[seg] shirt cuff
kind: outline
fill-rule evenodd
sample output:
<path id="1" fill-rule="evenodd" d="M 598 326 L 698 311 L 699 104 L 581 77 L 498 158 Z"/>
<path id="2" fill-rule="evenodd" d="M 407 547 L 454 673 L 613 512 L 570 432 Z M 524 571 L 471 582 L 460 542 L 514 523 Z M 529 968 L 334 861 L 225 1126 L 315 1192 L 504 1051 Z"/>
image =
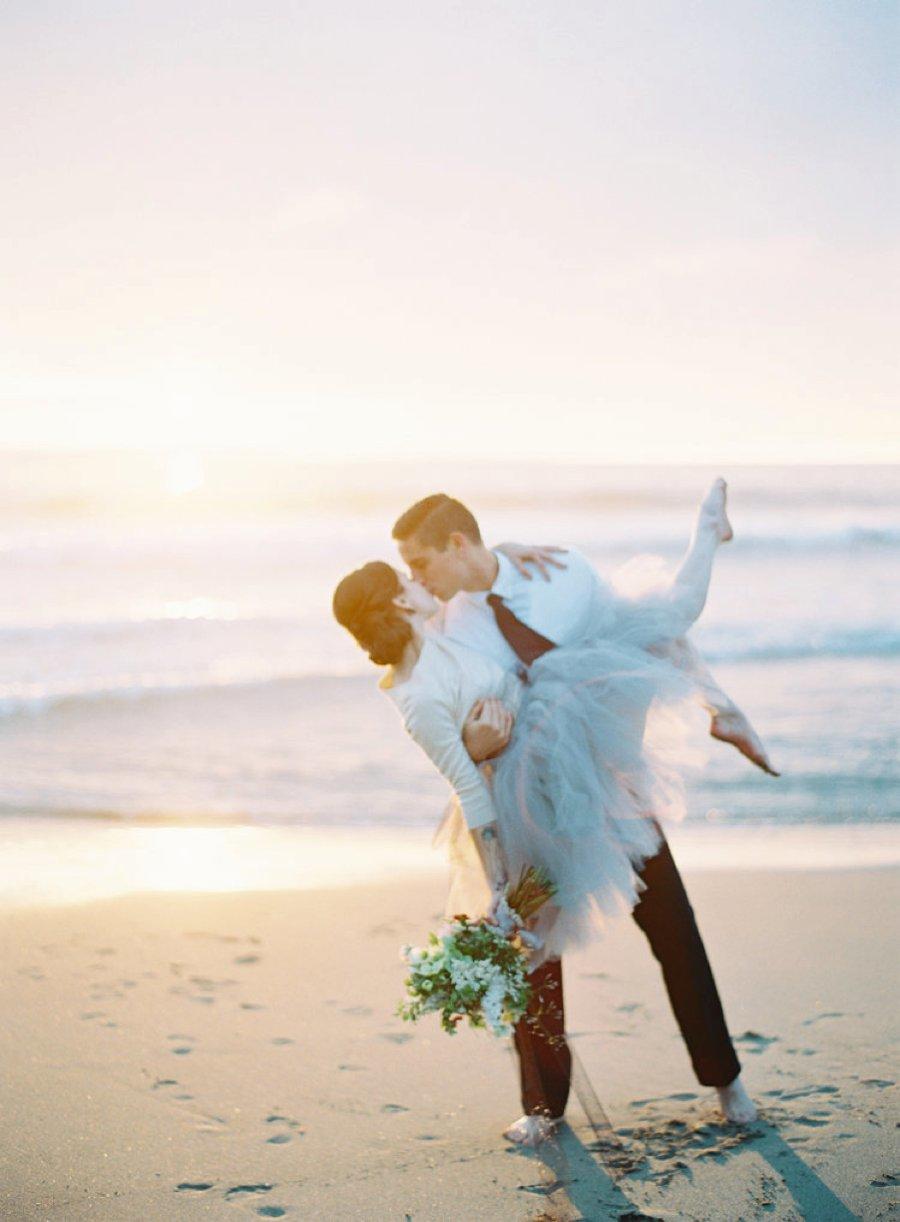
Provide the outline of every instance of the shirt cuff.
<path id="1" fill-rule="evenodd" d="M 480 827 L 496 821 L 496 814 L 491 800 L 485 795 L 483 799 L 474 797 L 461 802 L 464 818 L 469 829 Z"/>

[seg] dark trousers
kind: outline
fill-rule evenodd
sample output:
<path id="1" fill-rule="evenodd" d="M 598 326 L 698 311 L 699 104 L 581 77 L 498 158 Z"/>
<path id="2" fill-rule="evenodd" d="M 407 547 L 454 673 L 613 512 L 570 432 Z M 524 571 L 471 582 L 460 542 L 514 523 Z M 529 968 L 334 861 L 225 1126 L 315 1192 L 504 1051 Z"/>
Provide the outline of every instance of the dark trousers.
<path id="1" fill-rule="evenodd" d="M 639 874 L 647 885 L 632 913 L 661 966 L 667 993 L 699 1083 L 708 1086 L 725 1086 L 735 1079 L 741 1068 L 729 1035 L 716 985 L 688 897 L 666 840 L 658 853 L 646 861 Z M 529 976 L 533 990 L 528 1011 L 514 1029 L 514 1042 L 519 1062 L 524 1114 L 562 1115 L 568 1100 L 571 1076 L 571 1055 L 566 1043 L 561 958 L 547 960 Z"/>

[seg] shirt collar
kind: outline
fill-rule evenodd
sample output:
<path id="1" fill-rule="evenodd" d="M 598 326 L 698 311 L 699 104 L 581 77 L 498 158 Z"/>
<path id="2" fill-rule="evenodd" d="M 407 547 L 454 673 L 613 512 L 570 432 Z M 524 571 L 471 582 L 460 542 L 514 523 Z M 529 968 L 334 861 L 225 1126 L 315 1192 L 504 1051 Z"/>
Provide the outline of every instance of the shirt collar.
<path id="1" fill-rule="evenodd" d="M 512 563 L 504 553 L 497 551 L 493 552 L 498 561 L 498 573 L 490 592 L 505 599 L 515 592 L 517 572 Z"/>

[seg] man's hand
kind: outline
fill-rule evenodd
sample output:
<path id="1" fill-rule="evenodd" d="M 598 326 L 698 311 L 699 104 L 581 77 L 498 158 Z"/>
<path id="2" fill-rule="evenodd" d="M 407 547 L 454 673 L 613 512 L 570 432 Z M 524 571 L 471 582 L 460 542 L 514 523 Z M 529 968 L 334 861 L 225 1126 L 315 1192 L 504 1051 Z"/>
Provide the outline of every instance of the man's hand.
<path id="1" fill-rule="evenodd" d="M 527 565 L 532 564 L 538 569 L 546 581 L 550 581 L 551 577 L 546 566 L 550 565 L 564 570 L 566 565 L 554 559 L 553 554 L 565 553 L 567 549 L 556 546 L 525 545 L 508 542 L 498 546 L 496 550 L 502 552 L 512 563 L 518 572 L 528 580 L 532 580 L 532 575 L 528 570 Z"/>
<path id="2" fill-rule="evenodd" d="M 488 698 L 477 701 L 470 711 L 462 731 L 463 742 L 471 758 L 477 763 L 493 758 L 505 749 L 510 737 L 514 719 L 512 714 L 498 698 Z"/>

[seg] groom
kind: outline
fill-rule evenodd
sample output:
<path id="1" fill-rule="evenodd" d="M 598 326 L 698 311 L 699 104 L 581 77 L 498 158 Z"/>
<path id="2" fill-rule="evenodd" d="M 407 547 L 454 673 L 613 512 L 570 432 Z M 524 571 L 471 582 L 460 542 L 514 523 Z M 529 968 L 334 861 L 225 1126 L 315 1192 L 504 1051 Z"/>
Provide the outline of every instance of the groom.
<path id="1" fill-rule="evenodd" d="M 593 598 L 602 597 L 599 579 L 589 562 L 575 550 L 567 551 L 567 564 L 545 582 L 530 581 L 520 561 L 530 549 L 513 549 L 516 564 L 505 551 L 487 549 L 475 519 L 466 506 L 442 493 L 418 501 L 397 520 L 392 533 L 411 575 L 444 604 L 437 625 L 448 638 L 487 654 L 509 669 L 525 667 L 545 650 L 577 640 L 591 618 Z M 716 1087 L 723 1112 L 731 1122 L 747 1123 L 755 1118 L 756 1110 L 740 1079 L 740 1064 L 729 1036 L 716 985 L 683 883 L 664 837 L 661 849 L 638 871 L 646 887 L 632 913 L 661 966 L 669 998 L 700 1084 Z M 532 993 L 529 1010 L 515 1028 L 514 1041 L 519 1063 L 524 1116 L 505 1131 L 510 1140 L 534 1146 L 562 1119 L 570 1087 L 571 1054 L 566 1044 L 561 958 L 548 959 L 530 975 Z M 508 738 L 512 718 L 490 701 L 487 713 L 476 705 L 462 734 L 472 758 L 478 763 L 501 750 Z M 701 685 L 715 717 L 711 693 L 720 699 L 719 707 L 730 716 L 743 717 L 703 669 Z M 703 665 L 684 642 L 673 660 L 688 669 Z"/>

